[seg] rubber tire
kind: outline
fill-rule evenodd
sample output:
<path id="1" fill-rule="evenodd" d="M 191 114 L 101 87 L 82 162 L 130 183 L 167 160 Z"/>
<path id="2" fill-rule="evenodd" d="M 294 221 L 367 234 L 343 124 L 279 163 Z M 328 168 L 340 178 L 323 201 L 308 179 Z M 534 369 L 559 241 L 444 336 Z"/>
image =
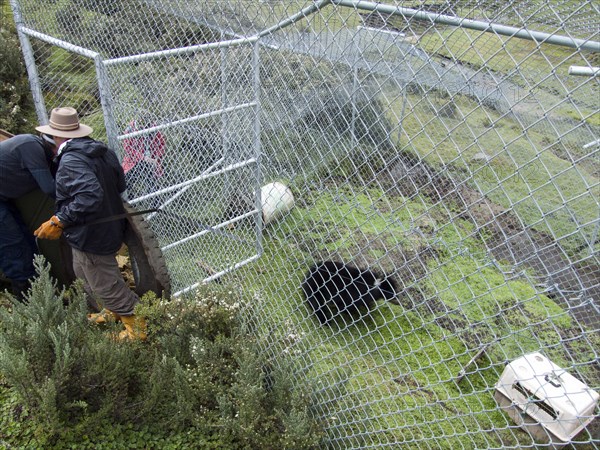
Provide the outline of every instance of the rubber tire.
<path id="1" fill-rule="evenodd" d="M 151 228 L 142 215 L 128 216 L 129 227 L 128 225 L 124 240 L 125 244 L 128 248 L 128 252 L 135 283 L 135 290 L 138 295 L 142 295 L 149 291 L 153 292 L 160 297 L 169 298 L 171 291 L 171 285 L 169 273 L 161 250 L 155 235 Z M 131 205 L 124 203 L 125 212 L 132 214 L 136 211 Z"/>

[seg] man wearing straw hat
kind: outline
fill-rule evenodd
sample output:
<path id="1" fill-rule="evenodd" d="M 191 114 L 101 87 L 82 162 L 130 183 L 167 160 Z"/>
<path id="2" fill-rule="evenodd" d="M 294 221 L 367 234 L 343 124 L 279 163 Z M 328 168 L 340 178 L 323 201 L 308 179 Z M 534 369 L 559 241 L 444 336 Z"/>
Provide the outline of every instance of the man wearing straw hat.
<path id="1" fill-rule="evenodd" d="M 6 277 L 10 280 L 12 293 L 18 299 L 23 301 L 31 279 L 35 274 L 33 263 L 33 256 L 37 251 L 33 235 L 28 229 L 14 202 L 19 198 L 39 188 L 48 196 L 55 198 L 55 189 L 53 173 L 55 169 L 53 162 L 57 148 L 54 141 L 48 136 L 36 136 L 29 134 L 20 134 L 0 143 L 0 222 L 3 230 L 0 234 L 0 269 Z"/>
<path id="2" fill-rule="evenodd" d="M 126 219 L 122 219 L 93 223 L 97 221 L 124 213 L 121 195 L 126 190 L 124 173 L 116 154 L 104 144 L 89 137 L 93 130 L 88 126 L 80 123 L 76 109 L 68 107 L 52 109 L 49 124 L 35 128 L 42 133 L 52 136 L 58 147 L 57 155 L 58 165 L 56 176 L 56 213 L 33 233 L 40 239 L 58 239 L 63 233 L 73 252 L 73 267 L 76 277 L 83 279 L 87 294 L 100 298 L 104 308 L 100 313 L 88 315 L 92 322 L 101 323 L 111 320 L 121 320 L 126 329 L 119 334 L 119 340 L 146 339 L 146 325 L 144 319 L 134 315 L 134 307 L 139 300 L 138 296 L 127 286 L 122 277 L 115 256 L 122 245 L 127 224 Z"/>

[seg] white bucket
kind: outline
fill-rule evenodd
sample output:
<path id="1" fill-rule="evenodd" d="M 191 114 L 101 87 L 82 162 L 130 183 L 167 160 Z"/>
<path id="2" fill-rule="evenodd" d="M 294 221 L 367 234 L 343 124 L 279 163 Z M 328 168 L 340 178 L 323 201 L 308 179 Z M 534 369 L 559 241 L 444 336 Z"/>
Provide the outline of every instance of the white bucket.
<path id="1" fill-rule="evenodd" d="M 261 189 L 261 197 L 263 221 L 265 225 L 273 221 L 277 217 L 291 210 L 294 204 L 294 198 L 290 188 L 279 182 L 275 182 L 264 185 Z"/>

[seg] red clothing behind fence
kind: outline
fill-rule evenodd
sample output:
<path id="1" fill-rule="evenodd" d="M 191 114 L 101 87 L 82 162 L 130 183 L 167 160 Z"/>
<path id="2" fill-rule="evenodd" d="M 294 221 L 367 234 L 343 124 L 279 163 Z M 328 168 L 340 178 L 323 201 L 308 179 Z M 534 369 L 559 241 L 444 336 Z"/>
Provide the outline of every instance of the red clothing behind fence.
<path id="1" fill-rule="evenodd" d="M 123 169 L 126 174 L 139 163 L 144 161 L 148 162 L 152 162 L 156 177 L 160 177 L 163 173 L 162 161 L 165 153 L 165 140 L 163 136 L 159 131 L 149 133 L 129 138 L 123 140 L 123 144 L 124 156 L 122 162 Z M 126 134 L 138 131 L 138 125 L 134 119 L 129 124 L 125 130 Z"/>

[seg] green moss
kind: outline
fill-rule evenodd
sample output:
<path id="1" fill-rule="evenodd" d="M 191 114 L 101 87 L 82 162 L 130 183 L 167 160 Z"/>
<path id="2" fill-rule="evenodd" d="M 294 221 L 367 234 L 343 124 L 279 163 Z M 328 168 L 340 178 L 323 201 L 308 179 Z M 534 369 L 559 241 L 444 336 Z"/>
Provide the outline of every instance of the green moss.
<path id="1" fill-rule="evenodd" d="M 600 113 L 596 112 L 594 112 L 583 119 L 590 125 L 596 127 L 600 127 Z M 579 116 L 575 117 L 579 119 Z"/>
<path id="2" fill-rule="evenodd" d="M 433 296 L 436 294 L 451 310 L 461 311 L 471 323 L 480 323 L 495 317 L 500 313 L 506 311 L 510 314 L 513 310 L 520 318 L 525 311 L 529 320 L 535 322 L 543 322 L 551 319 L 555 326 L 567 329 L 572 325 L 571 320 L 561 307 L 547 297 L 538 293 L 526 280 L 507 279 L 504 274 L 494 266 L 481 262 L 471 256 L 454 256 L 451 261 L 446 261 L 442 264 L 432 261 L 429 268 L 431 275 L 428 279 L 429 287 Z"/>
<path id="3" fill-rule="evenodd" d="M 296 207 L 291 213 L 286 225 L 280 226 L 279 230 L 287 233 L 292 231 L 303 235 L 304 240 L 312 242 L 317 249 L 343 253 L 344 249 L 354 244 L 356 237 L 356 230 L 360 230 L 361 235 L 366 239 L 377 236 L 382 238 L 392 245 L 401 242 L 407 243 L 413 238 L 407 233 L 411 228 L 411 222 L 426 210 L 422 203 L 412 202 L 408 205 L 402 205 L 402 199 L 397 199 L 394 204 L 389 202 L 382 191 L 377 189 L 366 189 L 361 193 L 357 193 L 349 187 L 340 187 L 332 191 L 325 192 L 313 198 L 306 198 L 307 208 Z M 372 256 L 381 255 L 380 250 L 375 250 Z"/>

